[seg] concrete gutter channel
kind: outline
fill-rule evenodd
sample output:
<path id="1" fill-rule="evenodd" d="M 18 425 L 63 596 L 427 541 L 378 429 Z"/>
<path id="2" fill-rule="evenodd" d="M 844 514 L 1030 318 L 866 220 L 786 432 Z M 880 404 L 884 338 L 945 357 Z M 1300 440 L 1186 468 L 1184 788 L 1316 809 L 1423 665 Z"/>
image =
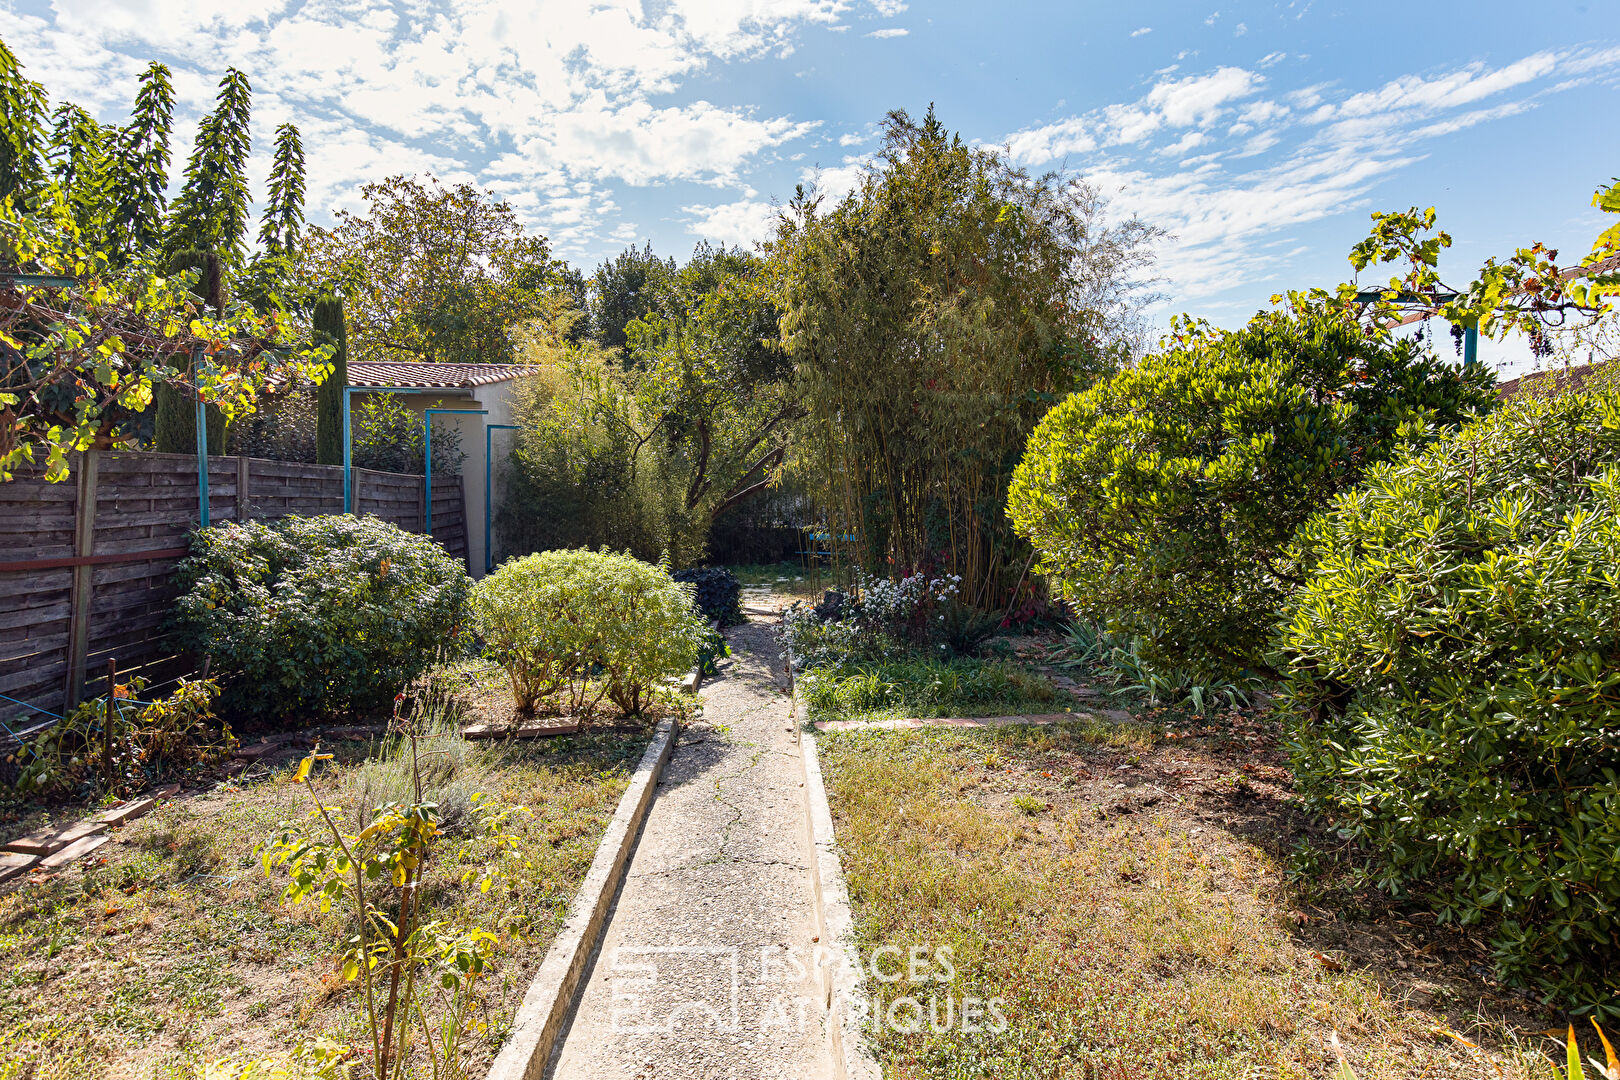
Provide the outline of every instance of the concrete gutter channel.
<path id="1" fill-rule="evenodd" d="M 818 954 L 817 973 L 822 985 L 835 1071 L 834 1080 L 882 1080 L 882 1068 L 867 1045 L 861 1021 L 873 1004 L 863 988 L 863 965 L 854 944 L 854 920 L 816 747 L 816 730 L 809 720 L 807 705 L 798 697 L 798 661 L 788 653 L 788 672 L 793 691 L 793 719 L 800 747 L 808 814 L 806 823 L 814 854 L 811 869 L 817 927 L 822 951 Z"/>
<path id="2" fill-rule="evenodd" d="M 487 1080 L 543 1080 L 578 1005 L 584 973 L 602 938 L 616 896 L 680 730 L 678 722 L 673 718 L 661 722 L 616 810 L 561 929 L 515 1015 L 512 1031 L 487 1073 Z M 805 824 L 814 854 L 811 869 L 816 924 L 821 948 L 816 966 L 831 1045 L 835 1080 L 882 1080 L 882 1069 L 866 1045 L 861 1023 L 869 1000 L 863 992 L 861 963 L 853 942 L 854 923 L 815 744 L 815 729 L 809 724 L 807 708 L 797 695 L 796 664 L 789 660 L 789 676 L 793 686 L 792 718 L 803 771 L 807 808 Z M 683 688 L 694 693 L 702 676 L 700 670 L 683 678 Z"/>

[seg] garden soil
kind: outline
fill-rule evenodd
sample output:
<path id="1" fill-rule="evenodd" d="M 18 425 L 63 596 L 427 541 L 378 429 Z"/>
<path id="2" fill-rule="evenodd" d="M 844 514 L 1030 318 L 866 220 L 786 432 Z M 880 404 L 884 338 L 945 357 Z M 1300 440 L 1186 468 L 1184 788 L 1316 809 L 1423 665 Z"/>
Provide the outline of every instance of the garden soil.
<path id="1" fill-rule="evenodd" d="M 682 733 L 661 781 L 574 1017 L 550 1073 L 557 1080 L 608 1080 L 612 1078 L 725 1078 L 729 1080 L 809 1080 L 833 1075 L 828 1036 L 813 968 L 817 939 L 802 773 L 779 644 L 762 616 L 727 633 L 734 656 L 705 687 L 702 717 Z"/>

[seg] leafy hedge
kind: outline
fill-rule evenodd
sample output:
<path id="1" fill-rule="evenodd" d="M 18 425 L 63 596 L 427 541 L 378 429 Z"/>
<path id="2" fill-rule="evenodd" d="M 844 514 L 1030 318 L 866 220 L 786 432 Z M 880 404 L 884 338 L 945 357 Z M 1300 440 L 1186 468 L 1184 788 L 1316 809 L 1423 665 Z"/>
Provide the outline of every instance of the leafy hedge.
<path id="1" fill-rule="evenodd" d="M 220 710 L 230 715 L 309 722 L 326 715 L 382 705 L 430 664 L 438 650 L 456 635 L 471 583 L 460 563 L 432 541 L 370 516 L 288 517 L 276 522 L 235 522 L 197 531 L 191 538 L 192 555 L 181 562 L 175 576 L 180 589 L 174 623 L 180 648 L 211 658 L 224 686 Z"/>
<path id="2" fill-rule="evenodd" d="M 721 626 L 737 625 L 745 621 L 740 606 L 741 583 L 730 570 L 723 567 L 706 567 L 681 570 L 671 575 L 674 581 L 693 584 L 694 590 L 694 602 L 705 618 L 718 621 Z"/>
<path id="3" fill-rule="evenodd" d="M 1497 414 L 1413 457 L 1379 467 L 1302 531 L 1296 555 L 1310 582 L 1288 607 L 1280 648 L 1292 671 L 1293 756 L 1302 791 L 1350 836 L 1369 844 L 1381 859 L 1382 885 L 1395 890 L 1422 878 L 1439 882 L 1436 903 L 1449 920 L 1493 922 L 1495 958 L 1504 977 L 1537 985 L 1551 998 L 1581 1011 L 1620 1016 L 1620 581 L 1620 392 L 1517 399 Z"/>
<path id="4" fill-rule="evenodd" d="M 1148 662 L 1220 679 L 1261 668 L 1278 609 L 1299 582 L 1285 568 L 1284 549 L 1300 525 L 1336 493 L 1353 485 L 1369 465 L 1392 456 L 1422 421 L 1450 425 L 1494 405 L 1494 379 L 1487 371 L 1464 372 L 1411 342 L 1370 339 L 1353 321 L 1321 310 L 1262 313 L 1240 331 L 1218 331 L 1202 323 L 1178 322 L 1168 347 L 1055 407 L 1036 429 L 1011 484 L 1008 513 L 1077 612 L 1139 642 Z"/>
<path id="5" fill-rule="evenodd" d="M 693 608 L 691 587 L 674 582 L 667 570 L 623 554 L 582 550 L 543 552 L 510 561 L 476 585 L 471 600 L 474 622 L 489 654 L 507 670 L 517 708 L 530 711 L 541 699 L 560 694 L 572 714 L 587 718 L 605 695 L 627 715 L 639 712 L 658 683 L 691 669 L 707 641 L 707 625 Z"/>

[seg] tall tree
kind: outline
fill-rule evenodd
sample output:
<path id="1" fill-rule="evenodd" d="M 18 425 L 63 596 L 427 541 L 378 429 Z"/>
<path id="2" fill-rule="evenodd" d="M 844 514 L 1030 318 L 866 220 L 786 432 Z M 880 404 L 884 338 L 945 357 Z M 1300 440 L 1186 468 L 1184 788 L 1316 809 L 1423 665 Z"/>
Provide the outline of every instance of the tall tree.
<path id="1" fill-rule="evenodd" d="M 101 124 L 82 108 L 65 102 L 52 113 L 52 127 L 47 152 L 53 182 L 79 230 L 84 243 L 93 249 L 104 249 L 109 233 L 115 229 L 113 218 L 117 130 Z"/>
<path id="2" fill-rule="evenodd" d="M 251 144 L 249 128 L 251 89 L 246 75 L 232 67 L 220 81 L 216 107 L 200 123 L 193 149 L 185 169 L 185 182 L 172 210 L 165 242 L 166 251 L 203 250 L 218 253 L 229 271 L 239 269 L 245 261 L 249 202 L 245 167 Z"/>
<path id="3" fill-rule="evenodd" d="M 777 241 L 782 329 L 810 410 L 809 444 L 834 532 L 860 535 L 859 559 L 869 570 L 903 572 L 933 564 L 960 574 L 964 599 L 980 607 L 1004 606 L 1018 585 L 1028 549 L 1015 540 L 1004 512 L 1007 483 L 1034 425 L 1052 404 L 1114 363 L 1129 323 L 1132 274 L 1153 232 L 1132 221 L 1112 232 L 1102 226 L 1098 196 L 1080 181 L 1027 175 L 992 150 L 971 147 L 946 131 L 931 110 L 920 124 L 901 111 L 889 114 L 882 154 L 849 196 L 828 211 L 802 191 L 784 217 Z"/>
<path id="4" fill-rule="evenodd" d="M 469 184 L 446 187 L 429 177 L 425 182 L 399 175 L 361 188 L 368 207 L 364 214 L 341 212 L 333 229 L 311 228 L 300 246 L 300 278 L 343 293 L 351 360 L 506 362 L 514 358 L 513 334 L 530 322 L 552 318 L 572 304 L 563 264 L 552 258 L 546 238 L 527 232 L 511 207 Z"/>
<path id="5" fill-rule="evenodd" d="M 624 349 L 627 344 L 626 327 L 633 321 L 654 311 L 678 270 L 673 258 L 661 259 L 655 255 L 649 242 L 640 249 L 632 247 L 599 265 L 590 283 L 590 316 L 591 332 L 599 344 L 607 348 Z"/>
<path id="6" fill-rule="evenodd" d="M 122 265 L 134 252 L 160 246 L 166 208 L 174 94 L 169 68 L 155 61 L 142 73 L 130 123 L 122 129 L 118 143 L 115 185 L 115 220 L 114 249 L 108 253 L 115 265 Z"/>
<path id="7" fill-rule="evenodd" d="M 312 316 L 312 342 L 317 345 L 330 345 L 334 350 L 331 359 L 334 371 L 319 385 L 317 397 L 316 460 L 322 464 L 341 464 L 343 460 L 342 430 L 343 389 L 347 384 L 347 337 L 342 300 L 326 293 L 315 301 Z"/>
<path id="8" fill-rule="evenodd" d="M 284 123 L 276 129 L 274 155 L 269 178 L 268 197 L 259 232 L 259 244 L 267 255 L 291 254 L 295 251 L 304 222 L 305 180 L 305 161 L 299 130 L 294 124 Z"/>
<path id="9" fill-rule="evenodd" d="M 43 154 L 47 105 L 47 97 L 42 85 L 22 75 L 22 65 L 4 42 L 0 40 L 0 199 L 13 196 L 24 197 L 32 193 L 44 178 Z"/>

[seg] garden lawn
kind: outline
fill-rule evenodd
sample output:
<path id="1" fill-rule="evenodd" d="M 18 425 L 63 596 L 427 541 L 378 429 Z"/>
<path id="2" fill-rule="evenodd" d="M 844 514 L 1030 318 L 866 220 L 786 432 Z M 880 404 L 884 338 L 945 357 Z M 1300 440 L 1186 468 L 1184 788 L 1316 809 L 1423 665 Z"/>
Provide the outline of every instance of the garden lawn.
<path id="1" fill-rule="evenodd" d="M 747 564 L 727 567 L 744 586 L 769 585 L 775 597 L 790 600 L 802 600 L 813 603 L 820 600 L 825 592 L 836 587 L 834 574 L 828 569 L 818 566 L 805 567 L 796 562 L 783 562 L 772 564 Z"/>
<path id="2" fill-rule="evenodd" d="M 925 963 L 918 983 L 866 980 L 880 1010 L 909 995 L 944 1017 L 945 998 L 1001 998 L 1007 1033 L 884 1029 L 873 1044 L 889 1075 L 909 1078 L 1328 1077 L 1338 1065 L 1328 1042 L 1335 1031 L 1358 1077 L 1527 1077 L 1553 1074 L 1514 1051 L 1513 1031 L 1529 1046 L 1547 1041 L 1528 1033 L 1558 1025 L 1488 978 L 1488 957 L 1474 935 L 1442 927 L 1421 907 L 1400 907 L 1363 888 L 1294 807 L 1272 723 L 1237 714 L 1215 722 L 1181 717 L 1171 738 L 1162 727 L 1092 720 L 1054 727 L 846 731 L 817 738 L 863 958 L 878 946 L 953 950 L 955 975 L 947 984 L 929 981 L 943 969 Z M 1478 1052 L 1435 1030 L 1443 1026 L 1490 1047 Z M 899 1006 L 899 1027 L 908 1026 L 911 1006 Z"/>
<path id="3" fill-rule="evenodd" d="M 304 818 L 312 805 L 307 791 L 293 781 L 297 755 L 208 792 L 176 800 L 123 828 L 86 871 L 76 868 L 7 889 L 0 902 L 0 1078 L 201 1077 L 203 1063 L 229 1055 L 278 1056 L 316 1037 L 354 1046 L 368 1045 L 360 996 L 337 970 L 341 941 L 354 930 L 347 909 L 323 915 L 317 905 L 283 906 L 284 871 L 266 875 L 253 848 L 285 822 Z M 496 931 L 502 939 L 494 974 L 484 980 L 470 1075 L 481 1075 L 510 1026 L 512 1016 L 557 930 L 649 737 L 641 725 L 620 724 L 550 741 L 473 744 L 452 736 L 441 742 L 434 769 L 446 776 L 437 795 L 451 834 L 473 791 L 499 804 L 528 806 L 533 815 L 511 819 L 525 866 L 484 894 L 462 881 L 454 844 L 446 844 L 427 876 L 424 895 L 433 917 Z M 317 787 L 329 803 L 355 807 L 408 797 L 408 773 L 399 765 L 367 760 L 367 746 L 350 742 L 317 768 Z"/>
<path id="4" fill-rule="evenodd" d="M 798 677 L 796 690 L 806 704 L 811 722 L 911 718 L 966 717 L 1059 712 L 1079 706 L 1077 700 L 1060 691 L 1048 677 L 1011 662 L 965 658 L 943 662 L 925 659 L 853 662 L 809 670 Z"/>

